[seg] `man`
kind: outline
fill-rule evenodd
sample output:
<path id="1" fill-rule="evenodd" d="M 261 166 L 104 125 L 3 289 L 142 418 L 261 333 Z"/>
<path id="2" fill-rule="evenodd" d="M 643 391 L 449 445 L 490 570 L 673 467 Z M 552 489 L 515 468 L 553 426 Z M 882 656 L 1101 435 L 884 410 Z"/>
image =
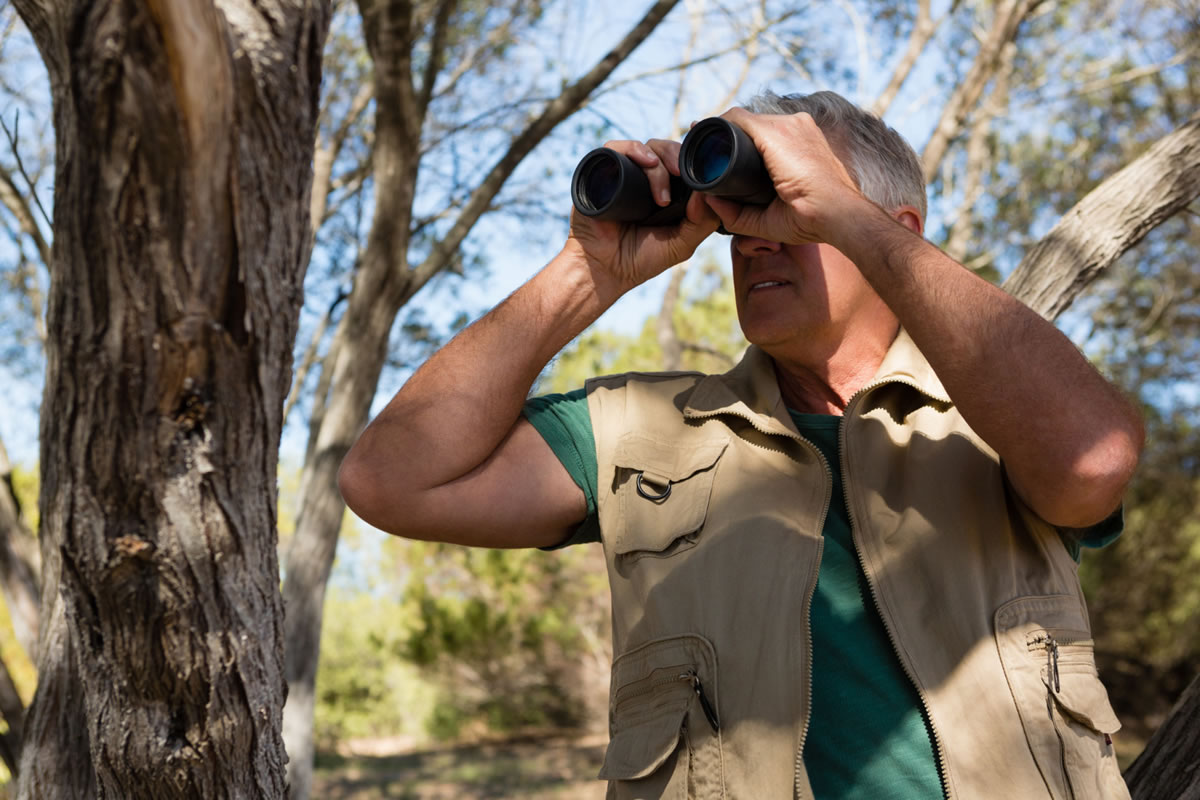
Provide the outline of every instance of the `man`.
<path id="1" fill-rule="evenodd" d="M 1087 616 L 1071 551 L 1110 538 L 1144 437 L 1138 415 L 1054 327 L 923 240 L 924 188 L 916 155 L 893 130 L 832 93 L 764 98 L 724 115 L 752 136 L 779 195 L 764 209 L 694 194 L 678 227 L 655 229 L 575 218 L 564 249 L 538 275 L 426 362 L 363 434 L 341 469 L 346 502 L 366 521 L 399 535 L 488 547 L 553 546 L 569 541 L 603 540 L 613 597 L 614 653 L 608 753 L 601 773 L 614 797 L 1126 797 L 1110 742 L 1118 724 L 1094 669 Z M 727 375 L 635 374 L 590 380 L 586 392 L 524 403 L 529 388 L 548 360 L 625 292 L 686 257 L 721 224 L 730 232 L 737 314 L 751 349 Z M 612 143 L 644 168 L 661 203 L 677 165 L 677 143 Z"/>

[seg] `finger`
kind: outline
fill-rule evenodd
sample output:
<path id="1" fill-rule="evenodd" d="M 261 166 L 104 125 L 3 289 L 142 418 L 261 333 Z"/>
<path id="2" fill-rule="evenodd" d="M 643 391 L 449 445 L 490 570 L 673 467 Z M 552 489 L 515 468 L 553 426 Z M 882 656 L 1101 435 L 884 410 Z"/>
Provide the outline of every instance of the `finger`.
<path id="1" fill-rule="evenodd" d="M 680 176 L 678 161 L 680 149 L 680 143 L 672 140 L 652 139 L 647 141 L 647 146 L 658 155 L 659 159 L 671 175 Z"/>
<path id="2" fill-rule="evenodd" d="M 605 143 L 604 147 L 611 149 L 628 157 L 637 165 L 644 168 L 652 168 L 660 163 L 659 157 L 650 147 L 640 142 L 628 140 L 613 140 Z"/>

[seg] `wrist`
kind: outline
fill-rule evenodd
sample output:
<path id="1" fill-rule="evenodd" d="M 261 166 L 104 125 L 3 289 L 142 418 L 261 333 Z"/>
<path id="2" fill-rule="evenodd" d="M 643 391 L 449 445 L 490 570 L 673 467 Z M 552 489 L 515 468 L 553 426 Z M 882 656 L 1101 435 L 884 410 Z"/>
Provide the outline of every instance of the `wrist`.
<path id="1" fill-rule="evenodd" d="M 571 235 L 566 241 L 563 247 L 547 268 L 552 267 L 573 289 L 581 294 L 581 299 L 595 303 L 597 317 L 612 305 L 633 287 L 623 286 L 607 266 L 588 253 L 584 245 Z"/>

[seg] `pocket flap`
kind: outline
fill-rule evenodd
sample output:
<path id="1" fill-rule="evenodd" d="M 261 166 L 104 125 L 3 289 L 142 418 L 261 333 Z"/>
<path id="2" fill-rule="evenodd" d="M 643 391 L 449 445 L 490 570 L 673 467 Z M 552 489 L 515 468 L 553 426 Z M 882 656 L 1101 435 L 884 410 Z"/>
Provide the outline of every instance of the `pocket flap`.
<path id="1" fill-rule="evenodd" d="M 1043 675 L 1043 682 L 1053 695 L 1058 704 L 1066 714 L 1095 731 L 1101 733 L 1115 733 L 1121 728 L 1121 724 L 1110 704 L 1107 693 L 1097 674 L 1090 671 L 1078 672 L 1062 670 L 1057 691 L 1049 675 Z"/>
<path id="2" fill-rule="evenodd" d="M 690 698 L 685 692 L 677 692 L 675 701 L 659 707 L 656 714 L 623 725 L 617 728 L 610 740 L 598 778 L 608 780 L 632 780 L 648 776 L 660 767 L 674 751 L 678 744 Z"/>
<path id="3" fill-rule="evenodd" d="M 716 464 L 728 445 L 728 439 L 709 439 L 694 443 L 663 443 L 641 434 L 629 434 L 618 442 L 614 457 L 619 476 L 625 481 L 618 489 L 622 523 L 613 542 L 614 553 L 623 556 L 638 552 L 649 553 L 675 552 L 691 545 L 685 542 L 683 548 L 671 549 L 673 544 L 701 528 L 705 521 Z"/>
<path id="4" fill-rule="evenodd" d="M 711 440 L 690 446 L 681 446 L 678 442 L 667 443 L 639 434 L 630 434 L 621 438 L 614 451 L 614 465 L 673 482 L 681 481 L 700 471 L 707 469 L 715 463 L 728 445 L 728 439 Z"/>
<path id="5" fill-rule="evenodd" d="M 677 747 L 695 694 L 691 682 L 679 678 L 689 672 L 699 676 L 714 706 L 718 706 L 715 652 L 711 643 L 703 636 L 688 634 L 651 641 L 621 655 L 613 663 L 610 703 L 610 740 L 598 778 L 608 780 L 633 780 L 648 776 L 664 764 Z"/>

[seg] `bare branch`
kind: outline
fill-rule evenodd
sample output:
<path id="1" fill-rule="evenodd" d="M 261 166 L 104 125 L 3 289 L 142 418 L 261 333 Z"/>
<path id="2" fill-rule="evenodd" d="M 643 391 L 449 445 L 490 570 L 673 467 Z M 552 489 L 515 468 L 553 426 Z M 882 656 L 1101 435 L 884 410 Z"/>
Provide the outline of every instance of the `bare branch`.
<path id="1" fill-rule="evenodd" d="M 34 217 L 26 196 L 18 190 L 9 172 L 0 166 L 0 201 L 16 219 L 21 231 L 32 240 L 42 262 L 48 269 L 50 265 L 51 249 Z M 35 199 L 37 194 L 31 191 Z"/>
<path id="2" fill-rule="evenodd" d="M 340 290 L 333 302 L 319 322 L 312 336 L 299 365 L 296 369 L 291 390 L 285 403 L 283 414 L 283 420 L 287 419 L 298 400 L 302 388 L 313 365 L 318 361 L 317 356 L 320 343 L 324 338 L 336 308 L 345 300 L 348 294 Z"/>
<path id="3" fill-rule="evenodd" d="M 410 297 L 449 262 L 469 232 L 521 160 L 560 122 L 576 110 L 590 94 L 657 26 L 679 0 L 658 0 L 647 13 L 626 35 L 622 41 L 581 78 L 564 89 L 513 141 L 510 147 L 475 190 L 447 235 L 433 247 L 424 261 L 413 272 L 404 292 Z"/>
<path id="4" fill-rule="evenodd" d="M 436 78 L 445 60 L 446 41 L 450 18 L 456 6 L 455 0 L 442 0 L 438 7 L 437 13 L 434 21 L 434 29 L 430 38 L 430 51 L 426 64 L 419 96 L 417 101 L 423 117 L 426 112 L 432 96 Z"/>
<path id="5" fill-rule="evenodd" d="M 886 87 L 870 106 L 870 111 L 880 117 L 885 115 L 930 40 L 943 21 L 953 13 L 954 8 L 935 21 L 931 17 L 930 0 L 919 0 L 917 16 L 904 53 L 897 65 Z"/>
<path id="6" fill-rule="evenodd" d="M 0 117 L 0 126 L 5 134 L 17 164 L 18 170 L 26 182 L 31 197 L 47 226 L 52 226 L 52 221 L 41 204 L 36 191 L 36 185 L 29 175 L 25 168 L 18 149 L 19 110 L 14 117 L 14 127 L 11 132 Z M 49 265 L 49 259 L 45 258 L 45 263 Z M 12 189 L 15 191 L 15 184 Z"/>
<path id="7" fill-rule="evenodd" d="M 964 123 L 998 68 L 1005 44 L 1015 40 L 1023 22 L 1043 0 L 1004 0 L 996 6 L 995 16 L 966 77 L 956 88 L 944 107 L 939 121 L 921 156 L 927 183 L 932 180 L 952 140 L 960 134 Z"/>
<path id="8" fill-rule="evenodd" d="M 462 58 L 447 77 L 443 79 L 434 96 L 438 98 L 452 94 L 460 80 L 480 63 L 485 53 L 492 52 L 503 42 L 510 38 L 514 24 L 518 18 L 522 3 L 518 2 L 511 5 L 509 16 L 490 30 L 486 38 Z"/>
<path id="9" fill-rule="evenodd" d="M 961 200 L 950 221 L 947 241 L 943 249 L 953 258 L 961 263 L 965 260 L 972 230 L 973 210 L 984 191 L 982 176 L 990 162 L 991 152 L 988 147 L 987 138 L 994 118 L 1004 113 L 1008 105 L 1008 90 L 1016 49 L 1015 44 L 1011 42 L 1006 45 L 991 93 L 978 110 L 971 124 L 966 149 L 966 172 Z"/>
<path id="10" fill-rule="evenodd" d="M 368 81 L 362 85 L 352 100 L 347 112 L 330 138 L 323 146 L 318 142 L 314 155 L 313 182 L 310 206 L 310 219 L 312 223 L 312 234 L 315 240 L 316 232 L 325 220 L 329 192 L 340 187 L 332 180 L 332 171 L 351 129 L 362 116 L 374 95 L 374 82 Z"/>

